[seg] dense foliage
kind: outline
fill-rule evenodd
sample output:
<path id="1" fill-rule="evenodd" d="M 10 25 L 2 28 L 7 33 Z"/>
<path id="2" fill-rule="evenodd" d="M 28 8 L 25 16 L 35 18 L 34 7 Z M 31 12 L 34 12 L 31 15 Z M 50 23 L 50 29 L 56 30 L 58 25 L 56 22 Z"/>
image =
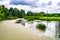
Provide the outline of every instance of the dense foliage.
<path id="1" fill-rule="evenodd" d="M 2 20 L 11 19 L 22 18 L 25 16 L 25 10 L 20 9 L 22 10 L 18 10 L 17 8 L 12 8 L 12 7 L 9 9 L 8 9 L 3 5 L 1 6 L 0 4 L 0 22 Z"/>
<path id="2" fill-rule="evenodd" d="M 44 24 L 38 24 L 37 27 L 37 29 L 45 31 L 46 27 Z"/>
<path id="3" fill-rule="evenodd" d="M 29 10 L 26 14 L 24 9 L 23 11 L 22 9 L 20 10 L 16 8 L 12 8 L 12 7 L 9 9 L 4 6 L 5 5 L 0 5 L 0 21 L 3 20 L 13 19 L 20 18 L 24 18 L 30 21 L 33 20 L 59 20 L 60 22 L 60 13 L 52 13 L 48 14 L 50 13 L 41 12 L 37 13 L 30 11 Z"/>

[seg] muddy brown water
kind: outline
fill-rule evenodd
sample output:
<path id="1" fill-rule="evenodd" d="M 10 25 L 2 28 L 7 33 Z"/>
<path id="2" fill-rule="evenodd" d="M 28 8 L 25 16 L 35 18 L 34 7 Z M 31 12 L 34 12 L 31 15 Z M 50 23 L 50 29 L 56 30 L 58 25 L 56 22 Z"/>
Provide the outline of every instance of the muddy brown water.
<path id="1" fill-rule="evenodd" d="M 16 24 L 16 22 L 15 24 L 16 20 L 6 20 L 1 22 L 0 23 L 0 40 L 55 40 L 53 38 L 49 37 L 42 35 L 44 36 L 35 35 L 35 32 L 30 28 L 26 28 L 20 24 Z"/>

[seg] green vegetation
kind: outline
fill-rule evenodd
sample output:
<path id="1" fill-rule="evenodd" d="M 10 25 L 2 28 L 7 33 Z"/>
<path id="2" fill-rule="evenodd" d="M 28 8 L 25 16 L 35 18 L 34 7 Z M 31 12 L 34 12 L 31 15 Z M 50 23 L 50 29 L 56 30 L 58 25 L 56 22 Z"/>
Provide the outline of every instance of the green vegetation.
<path id="1" fill-rule="evenodd" d="M 28 21 L 39 20 L 51 21 L 60 21 L 60 17 L 46 17 L 34 16 L 30 17 L 32 16 L 25 16 L 24 18 L 28 20 Z"/>
<path id="2" fill-rule="evenodd" d="M 37 27 L 37 29 L 45 31 L 46 27 L 44 24 L 38 24 Z"/>
<path id="3" fill-rule="evenodd" d="M 41 12 L 37 13 L 29 11 L 26 13 L 25 14 L 25 10 L 21 10 L 23 9 L 19 10 L 16 8 L 12 8 L 12 7 L 9 9 L 7 9 L 4 5 L 0 5 L 0 21 L 5 20 L 7 20 L 19 18 L 23 18 L 29 21 L 37 20 L 41 20 L 52 21 L 60 21 L 60 13 L 49 13 Z"/>
<path id="4" fill-rule="evenodd" d="M 25 15 L 25 10 L 21 10 L 23 9 L 19 10 L 16 8 L 12 8 L 12 7 L 9 9 L 7 9 L 4 5 L 0 5 L 0 21 L 5 20 L 15 19 L 18 18 L 23 18 Z"/>

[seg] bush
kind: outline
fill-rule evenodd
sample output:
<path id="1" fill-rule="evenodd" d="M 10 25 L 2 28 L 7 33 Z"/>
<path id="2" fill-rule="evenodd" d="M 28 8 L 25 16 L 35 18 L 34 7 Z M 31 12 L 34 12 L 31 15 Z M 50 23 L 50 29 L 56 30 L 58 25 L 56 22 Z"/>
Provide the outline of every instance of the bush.
<path id="1" fill-rule="evenodd" d="M 45 31 L 46 27 L 44 24 L 38 24 L 37 27 L 37 29 Z"/>

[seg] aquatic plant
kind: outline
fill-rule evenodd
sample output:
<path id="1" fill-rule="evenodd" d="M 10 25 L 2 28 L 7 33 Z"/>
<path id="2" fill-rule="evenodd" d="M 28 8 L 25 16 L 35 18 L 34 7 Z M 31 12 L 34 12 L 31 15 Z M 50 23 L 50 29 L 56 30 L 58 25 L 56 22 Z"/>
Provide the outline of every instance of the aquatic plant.
<path id="1" fill-rule="evenodd" d="M 46 27 L 44 24 L 38 24 L 36 28 L 40 30 L 45 31 Z"/>

